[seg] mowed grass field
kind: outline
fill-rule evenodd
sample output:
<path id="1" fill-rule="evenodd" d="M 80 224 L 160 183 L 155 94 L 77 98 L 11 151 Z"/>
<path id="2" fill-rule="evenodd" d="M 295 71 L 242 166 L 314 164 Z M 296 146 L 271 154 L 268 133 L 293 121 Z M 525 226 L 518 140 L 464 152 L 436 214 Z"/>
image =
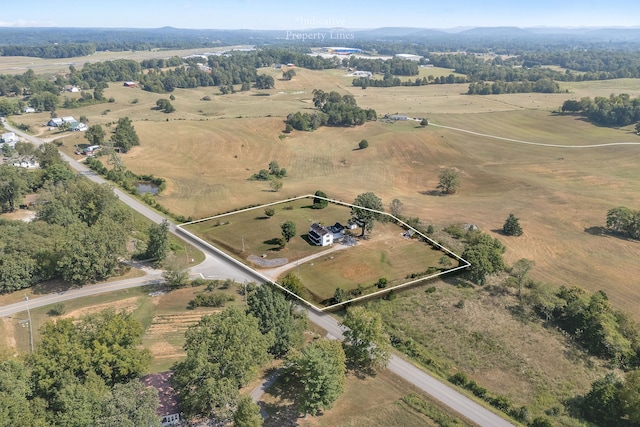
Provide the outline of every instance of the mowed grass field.
<path id="1" fill-rule="evenodd" d="M 443 256 L 444 252 L 416 239 L 406 239 L 401 237 L 402 229 L 394 224 L 376 224 L 370 240 L 360 242 L 356 247 L 340 250 L 295 267 L 292 272 L 299 276 L 306 288 L 311 291 L 316 301 L 323 301 L 332 298 L 337 287 L 348 291 L 362 285 L 365 288 L 372 286 L 381 278 L 386 278 L 388 282 L 387 288 L 395 286 L 408 282 L 407 276 L 412 273 L 420 273 L 425 271 L 430 267 L 437 268 L 439 259 Z"/>
<path id="2" fill-rule="evenodd" d="M 566 99 L 623 92 L 640 96 L 640 83 L 635 79 L 561 84 L 569 93 L 465 96 L 467 85 L 435 85 L 413 88 L 352 88 L 351 78 L 336 70 L 317 71 L 298 69 L 293 81 L 279 81 L 281 70 L 262 69 L 276 78 L 276 89 L 219 96 L 217 87 L 174 91 L 176 112 L 168 115 L 151 109 L 160 97 L 168 98 L 168 94 L 154 94 L 113 84 L 104 93 L 116 101 L 73 110 L 59 110 L 59 115 L 88 115 L 91 124 L 115 122 L 119 116 L 130 116 L 143 143 L 122 157 L 127 167 L 137 173 L 152 173 L 167 179 L 167 188 L 158 201 L 177 214 L 200 218 L 252 204 L 261 204 L 322 190 L 332 198 L 350 202 L 360 193 L 373 191 L 387 204 L 396 197 L 405 204 L 405 213 L 440 227 L 453 223 L 472 223 L 502 240 L 507 247 L 505 256 L 510 263 L 522 257 L 536 261 L 532 278 L 564 286 L 579 285 L 593 291 L 604 289 L 616 307 L 623 308 L 639 320 L 640 291 L 636 277 L 640 277 L 640 244 L 597 233 L 605 224 L 607 210 L 622 205 L 637 209 L 640 147 L 563 148 L 534 146 L 479 136 L 431 126 L 419 128 L 416 122 L 381 123 L 376 121 L 357 128 L 322 128 L 314 132 L 293 132 L 280 140 L 287 113 L 310 110 L 313 88 L 353 94 L 360 106 L 375 108 L 379 114 L 397 113 L 429 118 L 433 123 L 525 141 L 575 146 L 640 140 L 629 128 L 616 129 L 594 126 L 578 117 L 553 114 Z M 268 164 L 274 159 L 289 172 L 279 193 L 271 192 L 267 183 L 247 179 Z M 439 171 L 450 166 L 460 171 L 463 186 L 455 195 L 444 197 L 430 195 L 437 185 Z M 509 213 L 519 216 L 525 235 L 509 239 L 497 233 Z M 64 151 L 71 152 L 75 144 L 87 142 L 79 133 L 61 139 Z M 48 118 L 47 114 L 17 116 L 16 121 L 39 125 Z M 356 150 L 359 140 L 368 139 L 369 149 Z M 42 136 L 53 137 L 47 129 Z M 200 100 L 208 94 L 212 101 Z M 260 91 L 270 96 L 255 96 Z"/>
<path id="3" fill-rule="evenodd" d="M 262 257 L 267 260 L 275 258 L 286 258 L 291 262 L 310 255 L 326 250 L 328 248 L 313 245 L 307 239 L 307 234 L 312 223 L 321 223 L 325 225 L 332 225 L 338 222 L 345 224 L 350 217 L 350 208 L 329 202 L 327 208 L 318 210 L 311 208 L 314 199 L 304 198 L 297 200 L 278 204 L 271 206 L 275 212 L 274 216 L 270 218 L 264 214 L 264 208 L 257 208 L 242 212 L 227 215 L 185 226 L 187 230 L 217 245 L 221 246 L 233 255 L 237 256 L 245 262 L 247 257 L 251 255 Z M 292 221 L 296 227 L 297 234 L 281 249 L 275 240 L 282 237 L 281 224 L 287 221 Z"/>

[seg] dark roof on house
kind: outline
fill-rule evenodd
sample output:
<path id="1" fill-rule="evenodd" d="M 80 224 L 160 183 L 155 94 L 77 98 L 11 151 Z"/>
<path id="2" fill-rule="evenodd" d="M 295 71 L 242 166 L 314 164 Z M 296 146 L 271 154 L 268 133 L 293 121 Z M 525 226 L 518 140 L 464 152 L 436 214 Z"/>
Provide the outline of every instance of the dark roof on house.
<path id="1" fill-rule="evenodd" d="M 330 226 L 327 227 L 328 230 L 334 234 L 340 233 L 344 232 L 345 227 L 343 226 L 338 222 L 337 221 L 334 225 Z"/>
<path id="2" fill-rule="evenodd" d="M 327 228 L 326 228 L 317 223 L 313 223 L 310 228 L 310 232 L 314 232 L 320 236 L 324 235 L 330 232 L 329 231 Z"/>
<path id="3" fill-rule="evenodd" d="M 160 416 L 165 416 L 180 413 L 178 396 L 177 395 L 171 384 L 172 371 L 167 371 L 156 374 L 150 374 L 141 378 L 141 382 L 148 387 L 155 387 L 158 391 L 159 405 L 157 409 L 157 414 Z"/>

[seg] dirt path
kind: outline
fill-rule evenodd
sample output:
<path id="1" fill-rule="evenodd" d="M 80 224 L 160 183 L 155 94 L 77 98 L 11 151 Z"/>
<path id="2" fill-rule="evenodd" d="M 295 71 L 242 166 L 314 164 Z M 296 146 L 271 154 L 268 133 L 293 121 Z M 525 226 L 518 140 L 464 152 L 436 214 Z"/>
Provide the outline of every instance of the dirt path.
<path id="1" fill-rule="evenodd" d="M 587 145 L 558 145 L 526 141 L 502 137 L 494 135 L 484 134 L 459 128 L 429 123 L 429 126 L 437 127 L 465 133 L 477 136 L 485 137 L 510 142 L 522 144 L 556 148 L 592 148 L 627 145 L 640 145 L 640 142 L 624 142 L 610 143 Z"/>

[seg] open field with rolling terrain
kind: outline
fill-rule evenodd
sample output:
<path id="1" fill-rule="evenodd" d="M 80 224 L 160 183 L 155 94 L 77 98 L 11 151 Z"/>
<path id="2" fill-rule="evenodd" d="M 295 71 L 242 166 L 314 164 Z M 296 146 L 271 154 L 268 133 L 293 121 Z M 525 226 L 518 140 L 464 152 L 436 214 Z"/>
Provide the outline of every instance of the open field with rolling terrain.
<path id="1" fill-rule="evenodd" d="M 594 126 L 577 116 L 553 114 L 566 99 L 625 92 L 634 97 L 640 95 L 640 83 L 632 79 L 560 84 L 569 93 L 466 96 L 467 85 L 438 85 L 414 88 L 351 88 L 351 79 L 334 70 L 314 71 L 300 69 L 292 82 L 276 81 L 276 89 L 218 96 L 216 87 L 174 91 L 176 112 L 170 115 L 151 110 L 158 98 L 168 98 L 168 94 L 154 94 L 113 84 L 104 93 L 117 101 L 79 109 L 58 111 L 58 115 L 88 115 L 91 124 L 115 122 L 119 116 L 130 115 L 143 144 L 122 157 L 127 167 L 137 173 L 150 173 L 167 178 L 167 189 L 159 197 L 160 203 L 179 214 L 200 218 L 252 204 L 261 204 L 322 190 L 331 198 L 351 202 L 358 194 L 372 190 L 387 204 L 396 197 L 404 203 L 406 216 L 416 216 L 439 229 L 452 223 L 475 224 L 505 244 L 508 264 L 525 257 L 537 263 L 529 277 L 558 286 L 579 285 L 593 292 L 605 289 L 613 306 L 624 310 L 640 322 L 640 243 L 602 233 L 608 209 L 622 205 L 639 210 L 640 145 L 581 148 L 576 146 L 623 142 L 640 142 L 632 127 L 617 129 Z M 565 338 L 535 322 L 517 320 L 513 316 L 514 298 L 487 290 L 459 288 L 456 279 L 438 283 L 434 295 L 418 289 L 402 293 L 395 301 L 379 301 L 374 304 L 393 328 L 402 328 L 409 337 L 432 348 L 435 361 L 448 363 L 445 369 L 465 371 L 482 386 L 508 396 L 516 404 L 526 404 L 537 414 L 587 390 L 591 382 L 605 373 L 599 361 L 587 357 L 571 347 Z M 431 126 L 420 128 L 414 121 L 391 123 L 373 122 L 357 128 L 323 128 L 311 133 L 294 132 L 280 139 L 287 112 L 310 111 L 313 88 L 353 94 L 361 107 L 375 108 L 379 114 L 396 113 L 429 118 L 432 123 L 521 141 L 572 146 L 565 148 L 528 145 Z M 279 193 L 272 192 L 267 183 L 247 179 L 274 159 L 289 172 Z M 456 194 L 442 197 L 435 191 L 441 169 L 455 167 L 462 175 L 462 186 Z M 506 237 L 500 232 L 508 213 L 516 214 L 525 233 L 520 237 Z M 72 152 L 74 144 L 86 142 L 79 133 L 61 139 L 64 151 Z M 37 125 L 48 117 L 42 114 L 17 116 L 16 121 Z M 356 150 L 359 140 L 368 139 L 368 149 Z M 264 70 L 278 78 L 280 71 Z M 560 425 L 577 425 L 565 419 Z M 263 91 L 271 96 L 253 96 Z M 200 100 L 208 94 L 212 101 Z"/>
<path id="2" fill-rule="evenodd" d="M 167 189 L 159 197 L 160 203 L 178 214 L 200 218 L 251 204 L 262 204 L 322 189 L 332 198 L 349 202 L 362 192 L 373 191 L 387 203 L 398 197 L 405 205 L 405 214 L 442 227 L 451 223 L 474 223 L 490 233 L 500 229 L 509 212 L 520 218 L 525 234 L 517 239 L 494 234 L 507 245 L 506 259 L 511 262 L 523 257 L 537 261 L 531 277 L 559 285 L 581 285 L 593 291 L 605 289 L 615 305 L 632 313 L 639 321 L 640 290 L 631 278 L 640 276 L 640 244 L 598 233 L 608 209 L 621 205 L 638 208 L 637 186 L 640 147 L 560 148 L 530 146 L 433 127 L 419 128 L 415 122 L 371 123 L 355 128 L 323 128 L 310 133 L 294 132 L 280 140 L 286 113 L 311 108 L 311 91 L 316 88 L 354 94 L 360 106 L 376 108 L 379 114 L 387 112 L 430 118 L 434 123 L 518 140 L 565 145 L 586 145 L 640 140 L 629 128 L 617 129 L 595 126 L 577 117 L 552 114 L 566 99 L 616 92 L 640 94 L 640 85 L 633 79 L 565 84 L 570 93 L 552 94 L 515 94 L 495 96 L 466 96 L 466 85 L 437 85 L 415 88 L 352 88 L 342 72 L 301 70 L 292 81 L 276 81 L 276 89 L 264 92 L 271 96 L 254 96 L 256 91 L 213 97 L 211 101 L 200 101 L 203 96 L 217 92 L 216 87 L 174 91 L 176 112 L 168 115 L 151 109 L 162 95 L 112 84 L 104 93 L 117 101 L 73 110 L 60 110 L 59 115 L 88 115 L 91 124 L 115 122 L 119 116 L 130 115 L 143 144 L 122 157 L 126 165 L 136 173 L 151 173 L 167 178 Z M 272 193 L 267 183 L 247 179 L 274 159 L 289 172 L 279 193 Z M 439 172 L 448 166 L 460 170 L 463 185 L 456 195 L 444 197 L 430 195 L 437 185 Z M 87 142 L 79 133 L 61 139 L 65 151 L 72 152 L 75 144 Z M 39 125 L 48 118 L 45 114 L 17 116 L 16 121 Z M 369 149 L 356 150 L 359 140 L 368 139 Z M 277 77 L 280 70 L 264 69 Z"/>

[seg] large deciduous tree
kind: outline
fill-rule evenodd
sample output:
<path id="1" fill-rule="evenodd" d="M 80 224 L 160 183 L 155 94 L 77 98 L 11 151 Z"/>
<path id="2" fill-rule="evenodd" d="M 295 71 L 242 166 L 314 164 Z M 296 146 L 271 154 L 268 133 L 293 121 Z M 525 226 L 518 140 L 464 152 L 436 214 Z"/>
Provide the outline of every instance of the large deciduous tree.
<path id="1" fill-rule="evenodd" d="M 635 239 L 640 239 L 640 211 L 621 206 L 616 208 L 610 209 L 607 213 L 606 224 L 609 229 L 617 233 L 621 233 Z"/>
<path id="2" fill-rule="evenodd" d="M 439 182 L 437 188 L 444 194 L 452 194 L 457 191 L 461 184 L 460 174 L 454 169 L 450 168 L 446 168 L 440 173 L 439 178 Z"/>
<path id="3" fill-rule="evenodd" d="M 319 190 L 315 192 L 315 196 L 313 200 L 313 203 L 312 208 L 315 209 L 323 209 L 327 207 L 328 205 L 328 200 L 324 200 L 327 198 L 327 194 L 320 190 Z"/>
<path id="4" fill-rule="evenodd" d="M 288 352 L 290 349 L 302 344 L 304 328 L 304 321 L 296 315 L 292 302 L 286 299 L 282 293 L 274 289 L 269 285 L 261 285 L 254 293 L 249 296 L 248 301 L 249 311 L 259 322 L 261 332 L 266 335 L 273 331 L 274 337 L 274 341 L 268 351 L 275 356 L 280 356 Z"/>
<path id="5" fill-rule="evenodd" d="M 297 234 L 295 223 L 289 220 L 281 224 L 281 229 L 282 235 L 286 242 L 289 242 L 292 237 L 296 236 L 296 232 Z"/>
<path id="6" fill-rule="evenodd" d="M 231 307 L 218 314 L 203 316 L 199 323 L 189 328 L 186 333 L 185 349 L 187 354 L 186 358 L 175 365 L 174 382 L 182 403 L 182 409 L 188 417 L 213 416 L 221 420 L 229 420 L 235 407 L 239 388 L 245 385 L 256 373 L 256 367 L 269 360 L 268 349 L 273 343 L 273 334 L 263 335 L 260 331 L 258 320 L 235 307 Z"/>
<path id="7" fill-rule="evenodd" d="M 348 364 L 356 370 L 368 371 L 383 368 L 386 366 L 390 358 L 391 346 L 388 335 L 384 332 L 384 326 L 381 317 L 379 313 L 366 310 L 364 307 L 358 306 L 349 309 L 342 325 L 348 328 L 344 333 L 345 339 L 343 343 Z"/>
<path id="8" fill-rule="evenodd" d="M 160 224 L 151 224 L 148 229 L 149 238 L 145 255 L 145 258 L 150 259 L 154 259 L 157 263 L 161 263 L 167 257 L 169 250 L 169 223 L 164 219 Z"/>
<path id="9" fill-rule="evenodd" d="M 255 82 L 255 87 L 258 89 L 270 89 L 275 87 L 275 82 L 273 77 L 265 74 L 260 74 L 262 75 L 257 76 Z"/>
<path id="10" fill-rule="evenodd" d="M 309 344 L 299 352 L 291 353 L 286 362 L 285 370 L 289 380 L 294 381 L 299 388 L 297 403 L 298 408 L 301 413 L 315 415 L 325 409 L 331 408 L 336 399 L 342 394 L 345 384 L 346 360 L 344 350 L 339 342 L 325 339 L 320 339 Z"/>
<path id="11" fill-rule="evenodd" d="M 351 213 L 355 218 L 364 224 L 362 228 L 362 235 L 363 237 L 366 231 L 370 232 L 373 230 L 374 222 L 380 218 L 380 213 L 384 210 L 382 202 L 373 192 L 367 192 L 358 195 L 354 201 Z"/>
<path id="12" fill-rule="evenodd" d="M 260 412 L 260 408 L 257 404 L 253 402 L 250 396 L 243 396 L 239 399 L 236 411 L 235 411 L 233 418 L 233 423 L 234 427 L 261 427 L 263 424 L 263 419 Z"/>
<path id="13" fill-rule="evenodd" d="M 156 413 L 159 402 L 158 399 L 158 391 L 152 387 L 147 387 L 136 379 L 126 383 L 119 383 L 115 385 L 107 396 L 102 402 L 101 414 L 97 418 L 96 423 L 96 427 L 109 427 L 113 426 L 124 427 L 139 427 L 137 426 L 161 427 L 160 419 Z"/>
<path id="14" fill-rule="evenodd" d="M 504 263 L 502 255 L 505 251 L 505 247 L 499 241 L 484 233 L 478 233 L 471 236 L 462 255 L 471 265 L 468 271 L 470 280 L 481 285 L 484 284 L 488 275 L 504 270 Z"/>
<path id="15" fill-rule="evenodd" d="M 103 145 L 106 135 L 104 130 L 100 124 L 96 124 L 89 127 L 86 131 L 84 136 L 88 141 L 90 145 Z"/>
<path id="16" fill-rule="evenodd" d="M 22 168 L 7 164 L 0 165 L 0 202 L 3 211 L 8 211 L 12 212 L 15 210 L 15 206 L 26 193 L 28 189 L 28 178 L 25 174 L 26 171 Z"/>
<path id="17" fill-rule="evenodd" d="M 130 118 L 124 117 L 119 119 L 116 127 L 111 137 L 114 146 L 119 148 L 124 153 L 128 152 L 132 147 L 140 144 L 139 138 L 135 131 Z"/>

